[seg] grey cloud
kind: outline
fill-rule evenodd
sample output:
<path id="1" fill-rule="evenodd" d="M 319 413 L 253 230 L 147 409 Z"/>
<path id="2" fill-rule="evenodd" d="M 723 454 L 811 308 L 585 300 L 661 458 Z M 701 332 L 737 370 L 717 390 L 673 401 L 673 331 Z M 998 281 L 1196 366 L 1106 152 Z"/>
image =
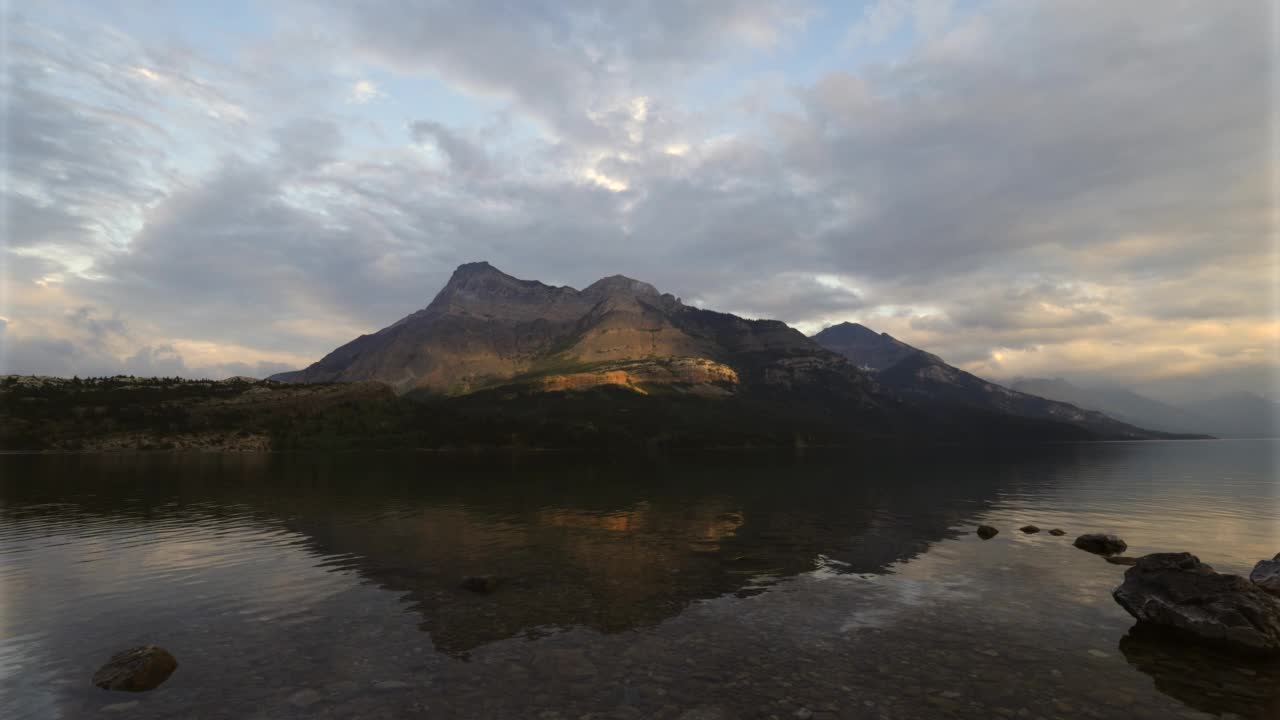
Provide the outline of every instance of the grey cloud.
<path id="1" fill-rule="evenodd" d="M 263 378 L 295 368 L 285 364 L 272 362 L 243 363 L 235 362 L 206 367 L 190 367 L 173 345 L 140 346 L 134 353 L 123 359 L 68 338 L 32 338 L 6 339 L 6 329 L 0 325 L 0 342 L 4 342 L 4 351 L 0 353 L 0 374 L 18 374 L 93 377 L 118 375 L 153 376 L 220 379 L 235 376 Z"/>
<path id="2" fill-rule="evenodd" d="M 432 121 L 422 120 L 409 124 L 410 134 L 416 143 L 433 142 L 445 154 L 452 169 L 456 172 L 466 175 L 483 174 L 489 170 L 489 158 L 483 148 L 443 125 Z"/>
<path id="3" fill-rule="evenodd" d="M 147 376 L 160 376 L 165 377 L 193 375 L 181 356 L 171 345 L 145 346 L 124 361 L 124 374 Z"/>
<path id="4" fill-rule="evenodd" d="M 694 302 L 716 310 L 732 312 L 749 317 L 770 318 L 781 316 L 801 316 L 817 314 L 853 313 L 867 305 L 856 291 L 840 286 L 831 286 L 817 281 L 813 275 L 803 273 L 772 275 L 722 287 L 711 293 L 691 298 Z"/>
<path id="5" fill-rule="evenodd" d="M 398 269 L 386 259 L 396 248 L 358 216 L 334 219 L 330 213 L 291 204 L 283 195 L 302 180 L 276 168 L 228 158 L 215 176 L 199 187 L 177 192 L 152 209 L 128 251 L 114 255 L 98 264 L 102 279 L 77 280 L 72 287 L 105 306 L 117 307 L 129 315 L 152 314 L 157 305 L 179 305 L 181 312 L 157 314 L 161 327 L 176 335 L 197 327 L 206 337 L 223 342 L 244 342 L 269 347 L 308 340 L 283 334 L 274 322 L 301 316 L 317 317 L 329 313 L 376 313 L 380 302 L 395 302 L 387 296 L 397 283 Z"/>
<path id="6" fill-rule="evenodd" d="M 807 17 L 807 7 L 791 0 L 736 0 L 714 3 L 687 1 L 657 3 L 580 0 L 557 2 L 546 0 L 406 4 L 390 0 L 375 0 L 357 4 L 333 2 L 321 20 L 343 29 L 336 40 L 348 43 L 360 57 L 402 72 L 435 74 L 473 90 L 506 98 L 576 142 L 605 142 L 618 136 L 616 129 L 592 119 L 591 112 L 608 111 L 616 102 L 683 79 L 682 74 L 713 61 L 717 53 L 743 43 L 770 44 Z M 296 11 L 313 17 L 315 4 L 300 6 Z"/>
<path id="7" fill-rule="evenodd" d="M 89 347 L 97 349 L 103 348 L 112 337 L 122 337 L 127 336 L 128 332 L 123 320 L 116 314 L 109 318 L 101 319 L 95 316 L 95 308 L 88 306 L 82 306 L 67 314 L 66 321 L 71 327 L 86 333 L 88 337 L 86 342 Z"/>
<path id="8" fill-rule="evenodd" d="M 146 143 L 137 128 L 85 110 L 76 102 L 48 92 L 44 68 L 10 62 L 8 82 L 1 88 L 5 98 L 2 108 L 7 133 L 0 175 L 3 179 L 7 227 L 6 246 L 82 252 L 100 245 L 103 237 L 119 236 L 119 222 L 131 215 L 134 208 L 160 196 L 150 181 L 163 158 Z"/>
<path id="9" fill-rule="evenodd" d="M 1264 9 L 1247 2 L 1208 9 L 1196 2 L 1042 3 L 1000 0 L 976 10 L 974 24 L 935 35 L 898 63 L 829 74 L 779 97 L 749 98 L 766 130 L 743 129 L 740 102 L 689 110 L 679 96 L 688 77 L 733 55 L 733 46 L 782 39 L 804 11 L 786 2 L 628 4 L 583 1 L 407 5 L 390 2 L 296 8 L 300 19 L 331 21 L 324 37 L 290 36 L 280 50 L 256 46 L 245 56 L 274 70 L 250 90 L 271 94 L 280 76 L 311 102 L 338 81 L 328 65 L 307 74 L 298 66 L 345 51 L 380 68 L 434 76 L 453 86 L 506 98 L 504 114 L 539 120 L 555 132 L 510 151 L 501 128 L 455 127 L 423 118 L 407 125 L 412 140 L 437 146 L 449 168 L 429 167 L 411 147 L 351 147 L 348 119 L 262 102 L 263 117 L 238 142 L 213 146 L 213 170 L 177 180 L 167 174 L 173 139 L 157 140 L 190 116 L 167 114 L 152 103 L 154 90 L 105 74 L 81 79 L 111 87 L 128 123 L 47 88 L 35 55 L 19 57 L 5 91 L 13 130 L 9 168 L 44 190 L 9 199 L 17 244 L 95 249 L 93 273 L 66 281 L 77 301 L 154 326 L 161 337 L 185 337 L 318 355 L 356 331 L 371 331 L 427 303 L 457 263 L 483 258 L 516 275 L 580 286 L 618 271 L 723 309 L 811 324 L 889 309 L 952 361 L 982 360 L 996 347 L 1037 348 L 1121 331 L 1128 316 L 1178 326 L 1186 319 L 1268 316 L 1269 158 L 1267 150 L 1269 40 Z M 236 104 L 240 97 L 204 80 L 198 61 L 143 53 L 203 104 Z M 147 207 L 127 247 L 103 245 L 100 223 Z M 129 362 L 173 365 L 160 341 Z M 583 166 L 626 184 L 614 193 L 578 174 Z M 816 275 L 838 275 L 858 292 L 822 287 Z M 1100 301 L 1077 289 L 1084 282 L 1113 292 Z M 651 97 L 642 118 L 628 102 L 639 94 Z M 662 152 L 668 141 L 692 145 L 682 156 Z M 232 83 L 247 83 L 247 73 L 227 72 Z"/>
<path id="10" fill-rule="evenodd" d="M 298 119 L 274 130 L 272 136 L 276 146 L 276 165 L 281 171 L 295 173 L 310 171 L 320 167 L 337 158 L 344 140 L 341 131 L 335 123 L 329 120 L 317 119 Z"/>
<path id="11" fill-rule="evenodd" d="M 828 193 L 858 195 L 868 211 L 862 221 L 832 230 L 824 240 L 833 263 L 874 274 L 919 275 L 970 271 L 1037 245 L 1087 247 L 1127 233 L 1165 233 L 1199 238 L 1190 261 L 1231 251 L 1232 246 L 1257 247 L 1266 229 L 1260 224 L 1240 226 L 1241 210 L 1265 204 L 1268 40 L 1260 6 L 1243 3 L 1210 14 L 1196 3 L 1127 4 L 1114 22 L 1096 22 L 1119 9 L 1086 3 L 999 3 L 987 23 L 1001 32 L 975 52 L 959 55 L 928 55 L 867 73 L 863 82 L 825 82 L 801 93 L 806 113 L 781 125 L 791 166 L 811 176 Z M 1229 48 L 1208 38 L 1233 38 Z"/>

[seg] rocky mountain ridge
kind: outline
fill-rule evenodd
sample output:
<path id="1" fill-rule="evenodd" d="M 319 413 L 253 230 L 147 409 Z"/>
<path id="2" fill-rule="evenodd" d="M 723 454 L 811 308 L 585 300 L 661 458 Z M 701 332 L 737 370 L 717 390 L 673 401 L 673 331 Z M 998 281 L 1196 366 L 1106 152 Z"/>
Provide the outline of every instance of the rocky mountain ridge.
<path id="1" fill-rule="evenodd" d="M 673 295 L 661 293 L 652 285 L 619 275 L 601 279 L 582 290 L 514 278 L 483 262 L 462 264 L 428 306 L 375 333 L 354 339 L 302 371 L 277 375 L 274 379 L 302 383 L 376 380 L 389 384 L 396 392 L 454 396 L 502 386 L 574 388 L 614 385 L 644 392 L 682 392 L 714 396 L 771 390 L 797 390 L 824 385 L 825 391 L 863 405 L 877 404 L 864 373 L 783 323 L 769 320 L 752 320 L 687 306 Z"/>
<path id="2" fill-rule="evenodd" d="M 876 381 L 894 390 L 907 400 L 932 412 L 943 411 L 949 407 L 964 407 L 1030 419 L 1068 423 L 1105 436 L 1137 439 L 1153 436 L 1150 431 L 1119 421 L 1100 412 L 1022 392 L 987 381 L 947 363 L 939 357 L 856 323 L 843 323 L 826 329 L 812 336 L 814 340 L 872 372 Z"/>

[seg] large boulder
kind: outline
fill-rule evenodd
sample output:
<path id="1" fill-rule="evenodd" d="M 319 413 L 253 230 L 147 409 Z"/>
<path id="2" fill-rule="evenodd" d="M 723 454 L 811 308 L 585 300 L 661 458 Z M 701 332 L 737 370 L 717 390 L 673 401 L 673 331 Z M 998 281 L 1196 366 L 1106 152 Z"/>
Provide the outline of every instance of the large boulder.
<path id="1" fill-rule="evenodd" d="M 125 650 L 111 657 L 93 676 L 93 683 L 103 689 L 135 692 L 150 690 L 160 685 L 174 672 L 178 664 L 173 655 L 163 648 L 153 645 L 146 645 Z"/>
<path id="2" fill-rule="evenodd" d="M 1264 560 L 1257 563 L 1250 574 L 1250 580 L 1259 587 L 1275 596 L 1280 597 L 1280 552 L 1271 560 Z"/>
<path id="3" fill-rule="evenodd" d="M 1113 593 L 1114 599 L 1141 623 L 1172 630 L 1245 654 L 1280 655 L 1280 602 L 1242 577 L 1218 573 L 1189 553 L 1159 553 L 1142 557 L 1126 572 L 1124 581 Z"/>
<path id="4" fill-rule="evenodd" d="M 1122 553 L 1128 548 L 1127 543 L 1116 535 L 1092 533 L 1078 536 L 1073 543 L 1075 547 L 1100 555 L 1110 555 Z"/>

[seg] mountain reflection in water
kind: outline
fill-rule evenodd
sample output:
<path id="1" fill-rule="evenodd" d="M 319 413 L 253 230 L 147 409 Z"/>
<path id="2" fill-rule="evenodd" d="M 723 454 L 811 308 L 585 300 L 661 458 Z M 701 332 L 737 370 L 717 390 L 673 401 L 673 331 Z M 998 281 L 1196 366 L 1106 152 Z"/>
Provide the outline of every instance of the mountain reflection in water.
<path id="1" fill-rule="evenodd" d="M 1189 548 L 1222 570 L 1239 572 L 1280 544 L 1265 511 L 1276 499 L 1268 445 L 1167 443 L 1040 447 L 1026 452 L 982 453 L 934 448 L 913 453 L 742 453 L 641 459 L 546 455 L 466 457 L 421 454 L 0 456 L 0 670 L 0 694 L 17 698 L 18 717 L 73 717 L 111 702 L 78 686 L 78 676 L 119 646 L 150 640 L 172 645 L 183 668 L 147 704 L 155 717 L 179 717 L 193 707 L 227 718 L 259 705 L 287 717 L 297 688 L 321 687 L 325 712 L 410 714 L 427 704 L 459 717 L 480 692 L 498 717 L 533 700 L 580 715 L 607 704 L 658 717 L 687 698 L 725 695 L 724 706 L 798 703 L 786 674 L 822 667 L 808 703 L 847 692 L 871 718 L 883 704 L 893 717 L 970 716 L 980 708 L 1093 707 L 1098 717 L 1126 717 L 1152 688 L 1188 712 L 1267 713 L 1269 666 L 1238 669 L 1123 636 L 1131 623 L 1107 595 L 1124 571 L 1069 547 L 1075 532 L 1110 529 L 1124 535 L 1136 553 Z M 686 661 L 701 669 L 688 678 L 665 680 L 669 695 L 631 686 L 649 676 L 679 678 Z M 493 593 L 475 593 L 461 587 L 466 575 L 500 578 Z M 1022 536 L 1016 526 L 1067 527 L 1068 537 Z M 985 543 L 968 533 L 980 521 L 999 525 L 1002 534 Z M 378 684 L 416 688 L 409 696 L 359 693 Z M 1086 660 L 1044 677 L 1059 653 Z M 1184 545 L 1188 528 L 1207 541 L 1202 548 Z M 1221 682 L 1196 669 L 1206 663 L 1221 669 Z"/>
<path id="2" fill-rule="evenodd" d="M 464 484 L 439 487 L 426 478 L 418 484 L 361 485 L 378 491 L 376 495 L 346 494 L 342 505 L 331 504 L 328 488 L 285 501 L 292 512 L 284 525 L 311 538 L 320 553 L 351 556 L 354 569 L 389 590 L 406 593 L 438 649 L 453 653 L 535 630 L 584 626 L 603 632 L 616 632 L 656 623 L 677 614 L 692 601 L 760 587 L 761 578 L 776 579 L 814 570 L 817 558 L 825 557 L 844 572 L 876 572 L 925 550 L 929 544 L 956 532 L 950 530 L 965 514 L 977 511 L 1000 490 L 999 475 L 961 480 L 927 472 L 906 484 L 883 467 L 852 480 L 846 467 L 821 465 L 780 502 L 776 487 L 788 466 L 758 461 L 739 465 L 616 467 L 607 472 L 534 466 L 516 470 L 478 471 Z M 496 592 L 480 596 L 460 587 L 461 578 L 473 574 L 500 578 Z"/>

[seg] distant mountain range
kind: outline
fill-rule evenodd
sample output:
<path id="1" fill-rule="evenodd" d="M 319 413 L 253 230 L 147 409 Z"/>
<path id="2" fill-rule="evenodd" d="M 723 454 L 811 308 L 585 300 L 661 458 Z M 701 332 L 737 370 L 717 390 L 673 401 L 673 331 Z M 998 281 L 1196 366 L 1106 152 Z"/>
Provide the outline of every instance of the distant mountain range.
<path id="1" fill-rule="evenodd" d="M 1151 429 L 1175 433 L 1206 433 L 1221 437 L 1274 437 L 1280 434 L 1280 404 L 1252 393 L 1240 392 L 1219 396 L 1193 404 L 1175 405 L 1152 399 L 1124 388 L 1082 388 L 1062 379 L 1020 378 L 1010 382 L 1012 387 L 1021 391 L 1100 410 L 1115 418 Z"/>
<path id="2" fill-rule="evenodd" d="M 1110 417 L 1103 413 L 1068 402 L 1062 402 L 995 384 L 948 364 L 937 356 L 906 344 L 885 333 L 878 333 L 860 324 L 846 322 L 823 330 L 812 337 L 817 343 L 842 355 L 860 367 L 872 372 L 876 380 L 890 387 L 909 402 L 933 412 L 954 412 L 956 408 L 967 408 L 1037 420 L 1068 423 L 1113 437 L 1137 436 L 1134 426 Z"/>
<path id="3" fill-rule="evenodd" d="M 751 420 L 777 427 L 838 428 L 840 432 L 900 436 L 922 435 L 960 439 L 1047 439 L 1148 438 L 1160 435 L 1092 411 L 1003 388 L 954 368 L 937 357 L 857 325 L 843 324 L 810 338 L 779 321 L 748 319 L 689 306 L 648 284 L 622 276 L 607 277 L 581 290 L 514 278 L 483 262 L 460 265 L 430 305 L 376 332 L 356 338 L 303 370 L 277 375 L 270 379 L 295 383 L 380 381 L 402 396 L 438 402 L 457 397 L 464 407 L 482 407 L 507 416 L 537 404 L 553 414 L 570 402 L 564 395 L 591 391 L 626 392 L 646 399 L 648 410 L 679 397 L 685 409 L 738 424 Z"/>
<path id="4" fill-rule="evenodd" d="M 813 339 L 825 347 L 839 353 L 907 397 L 917 397 L 997 410 L 1027 417 L 1066 418 L 1102 429 L 1111 421 L 1173 434 L 1205 434 L 1222 437 L 1266 437 L 1280 435 L 1279 406 L 1274 402 L 1250 393 L 1234 393 L 1187 406 L 1171 405 L 1122 388 L 1081 388 L 1062 379 L 1018 378 L 1001 387 L 945 363 L 941 358 L 859 324 L 843 323 L 814 334 Z"/>

